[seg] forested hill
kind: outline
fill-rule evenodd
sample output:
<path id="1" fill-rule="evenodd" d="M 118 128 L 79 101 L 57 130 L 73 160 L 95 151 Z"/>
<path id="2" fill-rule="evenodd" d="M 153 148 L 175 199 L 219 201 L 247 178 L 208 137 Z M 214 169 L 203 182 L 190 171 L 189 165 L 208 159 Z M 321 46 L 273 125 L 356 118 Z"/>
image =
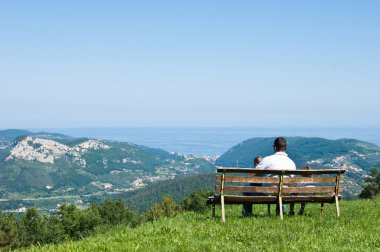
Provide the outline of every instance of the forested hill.
<path id="1" fill-rule="evenodd" d="M 215 177 L 215 173 L 206 173 L 204 174 L 197 174 L 185 175 L 174 179 L 170 179 L 161 181 L 157 181 L 146 186 L 146 187 L 118 194 L 106 195 L 94 195 L 84 200 L 88 203 L 96 201 L 99 205 L 107 199 L 114 199 L 112 200 L 122 199 L 132 209 L 141 213 L 149 210 L 155 203 L 160 203 L 165 196 L 169 195 L 173 198 L 174 202 L 179 203 L 193 192 L 206 191 L 212 194 L 214 191 L 216 182 Z"/>
<path id="2" fill-rule="evenodd" d="M 208 173 L 206 174 L 196 174 L 184 176 L 176 179 L 170 180 L 161 181 L 154 183 L 150 184 L 146 187 L 135 191 L 128 192 L 118 196 L 127 202 L 132 208 L 142 212 L 149 210 L 154 203 L 160 203 L 165 195 L 170 195 L 176 203 L 180 203 L 183 199 L 192 193 L 202 190 L 214 191 L 215 187 L 215 173 Z"/>
<path id="3" fill-rule="evenodd" d="M 297 167 L 304 165 L 308 165 L 315 169 L 327 168 L 325 169 L 340 168 L 347 169 L 346 177 L 347 181 L 345 184 L 347 192 L 352 195 L 356 195 L 360 192 L 363 182 L 363 178 L 371 167 L 380 167 L 380 147 L 370 143 L 352 139 L 347 139 L 331 140 L 320 138 L 292 137 L 286 137 L 288 144 L 288 148 L 287 152 L 290 158 L 296 163 Z M 232 148 L 222 155 L 216 162 L 216 166 L 248 167 L 252 167 L 252 162 L 255 156 L 265 156 L 273 154 L 273 144 L 275 137 L 269 137 L 267 138 L 252 138 L 242 142 Z"/>
<path id="4" fill-rule="evenodd" d="M 84 138 L 75 138 L 61 134 L 41 132 L 33 133 L 23 130 L 2 130 L 0 134 L 0 199 L 21 199 L 35 197 L 60 197 L 84 195 L 116 194 L 141 188 L 154 182 L 178 177 L 189 174 L 215 172 L 215 166 L 205 157 L 178 154 L 125 142 L 110 141 Z"/>

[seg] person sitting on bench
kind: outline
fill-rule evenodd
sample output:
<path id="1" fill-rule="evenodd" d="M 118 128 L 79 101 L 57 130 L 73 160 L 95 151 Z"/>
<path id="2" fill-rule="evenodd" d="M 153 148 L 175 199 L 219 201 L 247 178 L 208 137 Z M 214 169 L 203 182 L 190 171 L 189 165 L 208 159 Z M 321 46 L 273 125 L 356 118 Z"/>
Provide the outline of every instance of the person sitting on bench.
<path id="1" fill-rule="evenodd" d="M 298 215 L 303 215 L 305 210 L 306 203 L 304 202 L 302 202 L 301 205 L 301 207 L 298 213 Z M 295 214 L 294 209 L 294 203 L 293 203 L 291 204 L 290 205 L 290 209 L 289 213 L 290 215 L 294 215 Z M 297 187 L 316 187 L 312 184 L 297 184 Z M 311 167 L 309 166 L 302 166 L 300 170 L 311 170 Z M 311 175 L 305 175 L 302 177 L 311 177 Z M 293 194 L 296 195 L 298 194 Z"/>
<path id="2" fill-rule="evenodd" d="M 247 217 L 252 216 L 252 204 L 250 204 L 246 203 L 248 204 L 243 204 L 242 215 L 243 217 Z M 262 158 L 263 157 L 259 156 L 255 158 L 253 163 L 253 167 L 255 167 L 261 162 Z M 243 193 L 244 196 L 257 196 L 262 194 L 248 193 Z M 261 182 L 260 184 L 251 183 L 248 185 L 253 186 L 262 186 Z M 250 176 L 252 176 L 251 174 Z"/>
<path id="3" fill-rule="evenodd" d="M 285 138 L 283 137 L 279 137 L 275 139 L 273 147 L 274 149 L 275 154 L 265 157 L 262 160 L 256 167 L 258 169 L 283 170 L 296 170 L 296 166 L 294 162 L 290 159 L 286 153 L 287 146 L 287 142 Z M 276 210 L 276 214 L 280 213 L 279 207 L 277 204 Z M 285 204 L 283 204 L 283 212 L 285 215 Z"/>

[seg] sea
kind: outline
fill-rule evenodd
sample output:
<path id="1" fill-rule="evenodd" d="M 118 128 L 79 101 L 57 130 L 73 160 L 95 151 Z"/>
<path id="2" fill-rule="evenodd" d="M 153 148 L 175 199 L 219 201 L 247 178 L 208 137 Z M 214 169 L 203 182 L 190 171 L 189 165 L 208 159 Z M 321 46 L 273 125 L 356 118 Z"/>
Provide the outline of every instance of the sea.
<path id="1" fill-rule="evenodd" d="M 158 148 L 177 153 L 186 154 L 216 156 L 220 156 L 232 147 L 247 139 L 255 137 L 295 136 L 310 137 L 320 137 L 328 139 L 339 139 L 344 138 L 361 140 L 375 144 L 380 146 L 380 128 L 214 128 L 210 127 L 206 128 L 170 128 L 140 127 L 138 128 L 51 128 L 29 129 L 34 132 L 41 131 L 60 133 L 75 137 L 82 137 L 95 138 L 105 140 L 112 140 L 132 143 L 149 147 Z"/>

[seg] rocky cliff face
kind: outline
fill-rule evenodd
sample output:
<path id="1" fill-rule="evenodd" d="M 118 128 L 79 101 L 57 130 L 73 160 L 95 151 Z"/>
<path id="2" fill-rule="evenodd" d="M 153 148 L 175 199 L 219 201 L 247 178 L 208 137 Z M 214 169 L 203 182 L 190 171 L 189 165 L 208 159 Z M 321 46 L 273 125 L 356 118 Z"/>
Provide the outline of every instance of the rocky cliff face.
<path id="1" fill-rule="evenodd" d="M 132 190 L 143 187 L 155 181 L 175 178 L 182 175 L 214 171 L 215 167 L 212 163 L 205 159 L 195 156 L 170 153 L 163 150 L 154 149 L 129 143 L 122 143 L 114 141 L 104 141 L 93 139 L 72 138 L 60 135 L 44 134 L 34 134 L 23 137 L 19 136 L 12 138 L 3 138 L 3 147 L 0 151 L 0 167 L 2 171 L 0 175 L 0 198 L 7 198 L 28 197 L 36 194 L 53 196 L 74 195 L 82 194 L 91 195 L 102 193 L 116 193 Z"/>
<path id="2" fill-rule="evenodd" d="M 6 159 L 6 161 L 17 159 L 32 161 L 37 161 L 43 163 L 49 163 L 53 164 L 55 160 L 61 158 L 66 155 L 72 156 L 74 161 L 81 166 L 84 167 L 86 166 L 86 161 L 82 157 L 82 155 L 90 150 L 108 149 L 112 148 L 110 146 L 106 145 L 99 141 L 95 140 L 88 140 L 84 142 L 71 147 L 50 139 L 45 139 L 37 137 L 29 136 L 17 143 L 15 147 L 11 149 L 10 155 Z"/>

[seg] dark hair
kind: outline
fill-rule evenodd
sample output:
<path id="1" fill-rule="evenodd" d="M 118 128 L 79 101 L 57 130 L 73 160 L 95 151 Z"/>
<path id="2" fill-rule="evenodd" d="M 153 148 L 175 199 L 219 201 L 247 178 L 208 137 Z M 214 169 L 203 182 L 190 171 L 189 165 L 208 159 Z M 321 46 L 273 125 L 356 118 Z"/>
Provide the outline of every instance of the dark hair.
<path id="1" fill-rule="evenodd" d="M 299 169 L 304 170 L 311 170 L 311 167 L 306 165 L 304 166 L 303 166 Z"/>
<path id="2" fill-rule="evenodd" d="M 262 156 L 257 156 L 254 160 L 254 167 L 256 167 L 260 162 L 262 160 Z"/>
<path id="3" fill-rule="evenodd" d="M 305 170 L 303 171 L 310 170 L 311 170 L 311 167 L 306 165 L 304 166 L 303 166 L 299 169 L 301 170 Z M 303 177 L 312 177 L 312 175 L 310 174 L 306 174 L 308 175 L 303 175 Z"/>
<path id="4" fill-rule="evenodd" d="M 275 139 L 273 147 L 277 150 L 275 151 L 286 151 L 287 145 L 286 139 L 283 137 L 279 137 Z"/>

